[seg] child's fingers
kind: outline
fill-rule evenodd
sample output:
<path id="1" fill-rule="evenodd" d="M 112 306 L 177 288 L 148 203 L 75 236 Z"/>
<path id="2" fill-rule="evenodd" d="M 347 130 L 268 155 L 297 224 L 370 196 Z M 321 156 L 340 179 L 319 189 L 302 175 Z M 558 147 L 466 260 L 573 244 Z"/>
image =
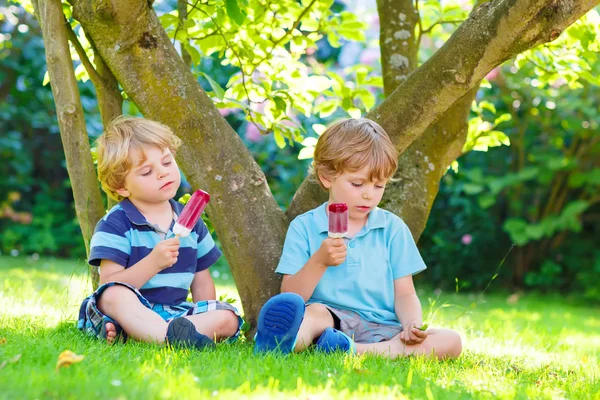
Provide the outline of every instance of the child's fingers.
<path id="1" fill-rule="evenodd" d="M 339 238 L 334 238 L 336 239 L 333 239 L 331 244 L 332 244 L 333 247 L 337 248 L 341 247 L 345 247 L 345 244 L 343 239 Z"/>
<path id="2" fill-rule="evenodd" d="M 424 340 L 428 335 L 426 331 L 421 331 L 420 329 L 416 328 L 412 328 L 412 332 L 414 336 L 420 339 L 422 339 Z"/>

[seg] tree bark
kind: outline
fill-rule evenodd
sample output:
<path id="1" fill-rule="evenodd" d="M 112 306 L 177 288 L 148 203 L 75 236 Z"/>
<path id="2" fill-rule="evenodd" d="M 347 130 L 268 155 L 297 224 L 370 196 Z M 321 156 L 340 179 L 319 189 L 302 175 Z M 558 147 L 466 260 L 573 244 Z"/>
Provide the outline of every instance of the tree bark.
<path id="1" fill-rule="evenodd" d="M 96 223 L 104 215 L 104 211 L 91 154 L 79 92 L 67 40 L 67 30 L 60 0 L 48 0 L 44 1 L 34 1 L 35 13 L 41 27 L 46 53 L 47 66 L 56 107 L 58 122 L 66 158 L 66 163 L 74 197 L 76 212 L 86 247 L 86 253 L 89 254 L 89 243 Z M 97 268 L 90 268 L 93 282 L 97 282 Z"/>
<path id="2" fill-rule="evenodd" d="M 399 216 L 406 222 L 412 233 L 413 237 L 417 242 L 425 228 L 431 208 L 439 189 L 439 183 L 449 166 L 461 153 L 468 131 L 468 116 L 479 85 L 475 85 L 465 96 L 444 113 L 442 117 L 432 125 L 409 147 L 399 157 L 398 169 L 392 181 L 388 185 L 380 206 Z M 420 18 L 411 0 L 378 0 L 378 7 L 381 25 L 380 40 L 385 95 L 390 95 L 418 65 L 418 46 L 415 28 Z"/>
<path id="3" fill-rule="evenodd" d="M 230 266 L 243 303 L 246 319 L 254 327 L 259 310 L 266 300 L 279 291 L 280 280 L 273 272 L 280 254 L 288 222 L 270 192 L 264 175 L 241 140 L 220 114 L 176 51 L 147 1 L 135 0 L 114 2 L 73 0 L 74 16 L 82 25 L 104 60 L 127 94 L 134 100 L 145 117 L 161 122 L 168 126 L 183 140 L 184 144 L 177 154 L 177 160 L 192 187 L 207 190 L 213 197 L 207 209 Z"/>
<path id="4" fill-rule="evenodd" d="M 521 52 L 557 38 L 563 30 L 600 2 L 599 0 L 492 0 L 477 6 L 451 37 L 427 62 L 411 73 L 387 99 L 366 116 L 377 121 L 388 133 L 401 154 L 458 100 L 463 98 L 492 69 Z M 309 184 L 302 184 L 290 207 L 295 212 L 287 214 L 291 217 L 307 210 L 300 206 L 313 204 L 305 198 L 313 194 Z"/>

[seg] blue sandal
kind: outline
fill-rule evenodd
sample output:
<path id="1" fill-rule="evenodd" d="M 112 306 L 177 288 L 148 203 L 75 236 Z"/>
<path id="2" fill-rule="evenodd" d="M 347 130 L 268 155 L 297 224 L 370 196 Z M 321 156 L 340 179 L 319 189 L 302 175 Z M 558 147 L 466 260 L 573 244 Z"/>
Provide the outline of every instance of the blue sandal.
<path id="1" fill-rule="evenodd" d="M 315 344 L 315 349 L 322 352 L 329 353 L 337 351 L 341 351 L 346 353 L 355 354 L 356 352 L 356 344 L 349 336 L 340 331 L 333 328 L 326 328 Z"/>
<path id="2" fill-rule="evenodd" d="M 305 303 L 302 297 L 294 293 L 283 293 L 273 297 L 265 303 L 258 316 L 257 329 L 255 340 L 254 353 L 260 353 L 272 351 L 279 351 L 284 354 L 291 353 L 295 346 L 298 332 L 302 323 L 305 312 Z"/>
<path id="3" fill-rule="evenodd" d="M 214 348 L 215 344 L 213 340 L 207 336 L 198 332 L 197 331 L 194 324 L 188 319 L 183 317 L 179 317 L 172 320 L 168 325 L 166 339 L 167 345 L 171 346 L 187 348 L 194 348 L 199 350 L 209 348 Z"/>

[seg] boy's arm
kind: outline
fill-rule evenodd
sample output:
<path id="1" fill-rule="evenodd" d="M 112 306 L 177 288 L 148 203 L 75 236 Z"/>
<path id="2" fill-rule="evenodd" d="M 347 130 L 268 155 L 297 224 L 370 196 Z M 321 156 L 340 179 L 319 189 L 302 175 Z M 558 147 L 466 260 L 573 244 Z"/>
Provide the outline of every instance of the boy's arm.
<path id="1" fill-rule="evenodd" d="M 153 262 L 151 258 L 147 256 L 134 265 L 127 269 L 111 260 L 103 259 L 100 266 L 100 276 L 99 280 L 101 285 L 108 282 L 120 282 L 127 283 L 139 289 L 149 280 L 160 271 Z"/>
<path id="2" fill-rule="evenodd" d="M 327 266 L 316 261 L 311 257 L 302 269 L 294 275 L 284 275 L 282 281 L 281 288 L 281 292 L 292 292 L 302 296 L 305 302 L 311 297 L 317 285 L 327 268 Z"/>
<path id="3" fill-rule="evenodd" d="M 193 301 L 196 303 L 200 301 L 207 300 L 216 300 L 216 292 L 214 283 L 208 269 L 195 273 L 194 278 L 191 285 L 191 290 Z"/>
<path id="4" fill-rule="evenodd" d="M 132 266 L 127 268 L 113 261 L 106 259 L 102 259 L 100 266 L 100 285 L 109 282 L 120 282 L 127 283 L 139 289 L 154 276 L 162 270 L 169 267 L 177 262 L 179 243 L 178 239 L 174 238 L 165 240 L 157 244 L 150 254 Z"/>
<path id="5" fill-rule="evenodd" d="M 319 281 L 329 266 L 336 266 L 344 262 L 346 255 L 346 246 L 343 239 L 326 238 L 323 242 L 319 250 L 312 255 L 304 266 L 295 275 L 284 275 L 281 287 L 281 292 L 292 292 L 302 296 L 305 302 L 311 297 Z"/>
<path id="6" fill-rule="evenodd" d="M 410 326 L 420 327 L 422 324 L 422 310 L 420 301 L 416 293 L 411 275 L 394 280 L 394 293 L 395 297 L 394 304 L 397 317 L 404 329 L 408 328 Z"/>

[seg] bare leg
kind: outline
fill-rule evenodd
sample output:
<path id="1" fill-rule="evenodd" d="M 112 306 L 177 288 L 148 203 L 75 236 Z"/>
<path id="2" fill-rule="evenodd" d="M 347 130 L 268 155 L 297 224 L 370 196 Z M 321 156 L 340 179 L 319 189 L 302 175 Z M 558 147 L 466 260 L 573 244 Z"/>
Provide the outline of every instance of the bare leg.
<path id="1" fill-rule="evenodd" d="M 316 303 L 306 306 L 305 314 L 299 330 L 294 351 L 299 352 L 310 346 L 323 332 L 326 328 L 334 326 L 334 321 L 332 315 L 324 305 Z"/>
<path id="2" fill-rule="evenodd" d="M 198 332 L 207 336 L 216 341 L 228 338 L 232 336 L 237 332 L 239 324 L 237 316 L 232 311 L 226 310 L 216 310 L 185 317 L 193 322 Z"/>
<path id="3" fill-rule="evenodd" d="M 123 286 L 117 285 L 107 288 L 102 294 L 98 302 L 98 307 L 101 312 L 109 316 L 119 323 L 128 335 L 137 340 L 153 343 L 164 344 L 167 328 L 167 324 L 158 314 L 144 306 L 139 300 L 135 293 Z"/>
<path id="4" fill-rule="evenodd" d="M 429 336 L 421 343 L 417 345 L 405 345 L 400 339 L 399 334 L 388 341 L 377 343 L 356 343 L 358 354 L 366 353 L 379 354 L 391 358 L 413 355 L 423 355 L 435 357 L 439 359 L 454 358 L 458 357 L 462 350 L 462 344 L 460 335 L 455 331 L 447 329 L 434 329 L 428 329 Z"/>

